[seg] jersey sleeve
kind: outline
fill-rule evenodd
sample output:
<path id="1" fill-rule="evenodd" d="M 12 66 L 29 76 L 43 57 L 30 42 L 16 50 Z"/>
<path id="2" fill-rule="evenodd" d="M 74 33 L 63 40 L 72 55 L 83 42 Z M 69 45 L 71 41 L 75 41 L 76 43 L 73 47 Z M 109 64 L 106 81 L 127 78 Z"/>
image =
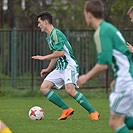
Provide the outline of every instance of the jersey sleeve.
<path id="1" fill-rule="evenodd" d="M 95 40 L 97 41 L 95 41 L 97 50 L 97 56 L 98 64 L 104 64 L 111 65 L 112 63 L 112 46 L 113 48 L 111 38 L 110 39 L 109 35 L 105 34 L 104 36 L 104 34 L 100 35 L 99 33 L 99 38 L 98 36 Z"/>
<path id="2" fill-rule="evenodd" d="M 54 34 L 53 35 L 53 39 L 54 47 L 54 51 L 60 50 L 59 51 L 65 50 L 64 49 L 63 36 L 59 35 L 61 34 L 56 33 Z"/>

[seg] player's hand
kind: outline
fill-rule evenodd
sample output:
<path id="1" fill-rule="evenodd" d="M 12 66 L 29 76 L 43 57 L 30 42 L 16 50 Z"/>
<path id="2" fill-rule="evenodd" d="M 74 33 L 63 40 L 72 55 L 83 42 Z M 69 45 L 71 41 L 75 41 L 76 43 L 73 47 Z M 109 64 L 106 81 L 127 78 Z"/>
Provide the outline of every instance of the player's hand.
<path id="1" fill-rule="evenodd" d="M 87 79 L 86 75 L 83 75 L 79 76 L 77 83 L 79 86 L 83 86 L 87 81 Z"/>
<path id="2" fill-rule="evenodd" d="M 110 89 L 113 90 L 115 82 L 115 80 L 113 80 L 110 84 Z"/>
<path id="3" fill-rule="evenodd" d="M 133 46 L 131 44 L 127 42 L 127 46 L 130 52 L 133 53 Z"/>
<path id="4" fill-rule="evenodd" d="M 31 58 L 38 60 L 45 60 L 45 56 L 42 56 L 38 55 L 36 56 L 32 56 Z"/>
<path id="5" fill-rule="evenodd" d="M 40 76 L 43 77 L 48 73 L 49 73 L 49 70 L 47 69 L 42 69 L 41 73 L 40 71 Z"/>

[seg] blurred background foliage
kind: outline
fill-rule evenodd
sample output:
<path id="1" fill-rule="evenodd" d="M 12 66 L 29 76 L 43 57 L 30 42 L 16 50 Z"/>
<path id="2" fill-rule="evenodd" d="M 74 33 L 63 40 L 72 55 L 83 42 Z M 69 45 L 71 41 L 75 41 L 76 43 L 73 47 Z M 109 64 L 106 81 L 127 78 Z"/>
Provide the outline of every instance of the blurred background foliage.
<path id="1" fill-rule="evenodd" d="M 91 29 L 91 27 L 87 27 L 85 21 L 83 12 L 84 4 L 87 0 L 0 0 L 0 29 L 14 29 L 12 28 L 20 29 L 37 29 L 37 21 L 36 14 L 44 10 L 50 11 L 53 15 L 54 19 L 54 25 L 59 28 L 63 30 L 69 29 L 70 30 L 81 30 Z M 131 29 L 132 27 L 129 16 L 128 17 L 127 12 L 129 9 L 133 4 L 133 0 L 102 0 L 104 4 L 105 8 L 105 20 L 112 23 L 116 26 L 121 29 Z"/>

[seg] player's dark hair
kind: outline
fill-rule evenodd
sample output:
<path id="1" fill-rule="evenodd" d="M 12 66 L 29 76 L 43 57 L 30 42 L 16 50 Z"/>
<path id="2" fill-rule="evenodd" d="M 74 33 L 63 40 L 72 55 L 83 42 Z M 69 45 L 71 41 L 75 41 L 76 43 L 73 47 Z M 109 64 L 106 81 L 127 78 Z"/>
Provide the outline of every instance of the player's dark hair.
<path id="1" fill-rule="evenodd" d="M 39 12 L 41 13 L 37 14 L 37 18 L 40 18 L 42 20 L 47 20 L 51 25 L 52 23 L 52 17 L 51 13 L 47 11 L 42 11 L 44 12 Z"/>
<path id="2" fill-rule="evenodd" d="M 84 8 L 86 12 L 90 12 L 95 18 L 103 18 L 104 16 L 104 7 L 102 1 L 98 0 L 90 0 L 86 2 Z"/>

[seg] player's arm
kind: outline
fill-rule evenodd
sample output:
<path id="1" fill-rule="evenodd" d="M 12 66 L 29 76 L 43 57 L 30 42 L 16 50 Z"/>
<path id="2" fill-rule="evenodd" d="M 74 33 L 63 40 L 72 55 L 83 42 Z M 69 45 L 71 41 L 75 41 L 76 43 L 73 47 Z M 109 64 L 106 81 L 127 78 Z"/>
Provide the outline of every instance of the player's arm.
<path id="1" fill-rule="evenodd" d="M 114 87 L 115 81 L 116 80 L 114 80 L 112 82 L 111 80 L 110 86 L 111 91 Z"/>
<path id="2" fill-rule="evenodd" d="M 92 78 L 96 77 L 97 75 L 108 68 L 108 65 L 106 65 L 96 64 L 89 72 L 83 75 L 79 76 L 79 78 L 77 82 L 79 86 L 81 86 L 85 84 L 86 82 Z"/>
<path id="3" fill-rule="evenodd" d="M 55 67 L 57 60 L 58 59 L 51 59 L 51 60 L 47 68 L 49 72 Z"/>
<path id="4" fill-rule="evenodd" d="M 42 56 L 38 55 L 36 56 L 32 56 L 33 59 L 43 60 L 47 60 L 56 59 L 64 56 L 64 45 L 62 36 L 61 36 L 57 34 L 55 35 L 57 36 L 53 36 L 53 46 L 54 52 L 51 54 L 45 55 L 47 56 Z"/>
<path id="5" fill-rule="evenodd" d="M 58 50 L 56 51 L 51 54 L 44 56 L 36 55 L 38 56 L 32 56 L 31 58 L 39 60 L 49 60 L 59 58 L 59 57 L 63 57 L 64 55 L 64 51 L 63 50 L 61 51 L 62 50 Z"/>
<path id="6" fill-rule="evenodd" d="M 99 35 L 99 38 L 98 35 L 95 39 L 96 46 L 97 52 L 97 58 L 98 62 L 97 63 L 89 72 L 84 75 L 80 76 L 78 80 L 78 85 L 80 86 L 84 85 L 87 81 L 95 77 L 100 74 L 100 73 L 108 68 L 109 67 L 107 66 L 112 64 L 112 44 L 109 37 L 107 35 L 105 39 L 104 37 L 105 37 L 102 33 L 102 36 Z M 96 41 L 99 39 L 100 39 L 100 41 Z"/>
<path id="7" fill-rule="evenodd" d="M 47 68 L 46 69 L 42 69 L 40 73 L 41 77 L 43 77 L 47 74 L 55 67 L 57 60 L 58 59 L 51 59 L 51 60 Z"/>
<path id="8" fill-rule="evenodd" d="M 56 51 L 51 54 L 45 56 L 45 60 L 49 60 L 59 58 L 64 56 L 64 51 L 60 51 L 58 50 Z"/>

